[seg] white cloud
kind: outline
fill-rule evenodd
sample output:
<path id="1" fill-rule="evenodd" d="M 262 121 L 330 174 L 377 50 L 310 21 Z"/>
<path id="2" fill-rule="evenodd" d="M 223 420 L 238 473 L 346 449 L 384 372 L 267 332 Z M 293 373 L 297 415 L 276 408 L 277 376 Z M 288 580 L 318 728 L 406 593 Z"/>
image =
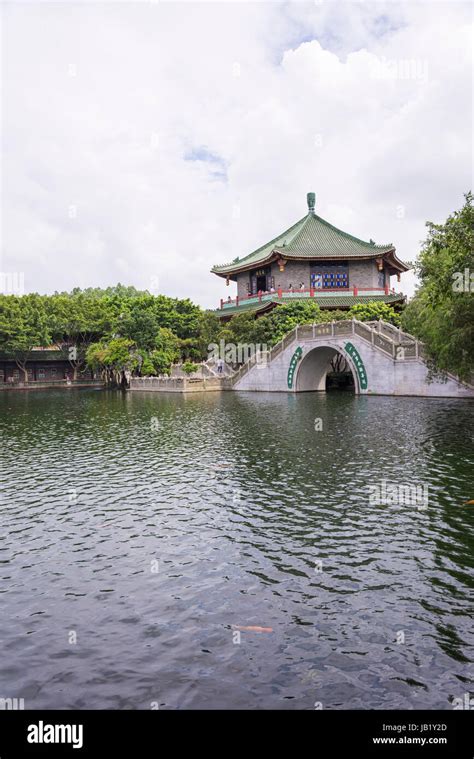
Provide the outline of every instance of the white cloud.
<path id="1" fill-rule="evenodd" d="M 469 5 L 453 3 L 325 3 L 163 3 L 10 5 L 3 8 L 3 137 L 6 156 L 3 169 L 3 271 L 25 271 L 25 289 L 47 292 L 81 286 L 125 283 L 151 289 L 158 279 L 160 291 L 214 307 L 225 290 L 224 281 L 208 273 L 211 266 L 246 254 L 304 215 L 306 191 L 316 191 L 318 213 L 345 230 L 366 239 L 395 243 L 400 258 L 414 260 L 425 232 L 425 219 L 440 221 L 459 205 L 471 182 L 471 145 Z M 403 291 L 413 291 L 413 275 L 402 277 Z"/>

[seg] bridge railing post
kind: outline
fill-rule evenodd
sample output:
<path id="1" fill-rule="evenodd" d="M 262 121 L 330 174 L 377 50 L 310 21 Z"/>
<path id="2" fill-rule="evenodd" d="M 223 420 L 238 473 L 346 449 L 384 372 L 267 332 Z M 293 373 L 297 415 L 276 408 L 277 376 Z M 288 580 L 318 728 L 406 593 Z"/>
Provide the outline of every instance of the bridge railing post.
<path id="1" fill-rule="evenodd" d="M 356 318 L 352 317 L 352 334 L 355 334 L 355 319 Z"/>
<path id="2" fill-rule="evenodd" d="M 316 324 L 317 323 L 313 322 L 312 329 L 312 336 L 314 340 L 315 338 Z"/>
<path id="3" fill-rule="evenodd" d="M 418 360 L 419 357 L 419 342 L 417 339 L 415 342 L 415 355 Z"/>

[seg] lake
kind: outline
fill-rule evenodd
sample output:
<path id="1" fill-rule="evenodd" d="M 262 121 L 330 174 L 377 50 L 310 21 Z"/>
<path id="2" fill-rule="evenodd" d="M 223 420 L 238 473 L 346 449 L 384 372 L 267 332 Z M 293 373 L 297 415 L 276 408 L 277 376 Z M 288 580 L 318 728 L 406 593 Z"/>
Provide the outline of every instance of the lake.
<path id="1" fill-rule="evenodd" d="M 1 392 L 2 448 L 0 563 L 0 638 L 2 642 L 0 697 L 25 698 L 25 708 L 130 709 L 258 708 L 269 709 L 453 709 L 453 700 L 473 691 L 473 506 L 464 503 L 474 497 L 474 404 L 468 401 L 355 396 L 341 391 L 324 394 L 210 393 L 185 396 L 93 390 Z M 374 503 L 374 487 L 384 482 L 425 488 L 426 503 Z"/>

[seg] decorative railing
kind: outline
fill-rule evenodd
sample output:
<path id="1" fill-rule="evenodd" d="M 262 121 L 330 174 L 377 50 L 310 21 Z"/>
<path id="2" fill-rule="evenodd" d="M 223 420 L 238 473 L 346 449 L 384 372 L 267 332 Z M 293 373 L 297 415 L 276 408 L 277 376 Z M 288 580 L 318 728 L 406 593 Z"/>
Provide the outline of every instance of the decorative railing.
<path id="1" fill-rule="evenodd" d="M 74 380 L 58 379 L 49 380 L 51 379 L 29 379 L 26 383 L 24 380 L 6 381 L 0 381 L 0 390 L 3 390 L 11 388 L 16 389 L 20 388 L 29 389 L 51 387 L 68 387 L 91 386 L 96 386 L 105 384 L 101 378 L 94 379 L 88 378 Z"/>
<path id="2" fill-rule="evenodd" d="M 223 386 L 223 378 L 217 377 L 132 377 L 130 380 L 130 390 L 141 390 L 147 392 L 157 391 L 182 392 L 212 390 L 220 390 Z"/>
<path id="3" fill-rule="evenodd" d="M 391 294 L 395 294 L 395 290 L 391 289 L 387 286 L 382 288 L 361 288 L 355 286 L 344 288 L 310 288 L 286 290 L 281 288 L 272 292 L 268 291 L 261 291 L 255 294 L 250 294 L 246 296 L 237 296 L 233 299 L 221 299 L 220 304 L 220 309 L 233 308 L 240 305 L 270 301 L 276 298 L 306 298 L 332 296 L 335 294 L 355 296 L 362 295 L 368 296 L 373 295 L 375 296 L 383 294 L 387 295 Z"/>
<path id="4" fill-rule="evenodd" d="M 270 350 L 265 357 L 267 363 L 271 363 L 279 354 L 295 341 L 303 339 L 309 340 L 321 337 L 336 337 L 342 335 L 357 335 L 388 356 L 397 361 L 416 360 L 425 358 L 425 352 L 423 344 L 411 336 L 390 324 L 385 322 L 362 322 L 355 319 L 298 325 Z M 241 366 L 229 380 L 232 387 L 258 362 L 262 360 L 262 355 L 255 355 Z"/>
<path id="5" fill-rule="evenodd" d="M 354 333 L 363 338 L 371 342 L 372 329 L 366 323 L 358 321 L 354 321 Z"/>
<path id="6" fill-rule="evenodd" d="M 371 334 L 371 341 L 373 346 L 379 349 L 384 352 L 388 355 L 394 357 L 394 342 L 388 338 L 380 334 L 373 332 Z"/>
<path id="7" fill-rule="evenodd" d="M 345 335 L 353 333 L 353 324 L 351 320 L 341 320 L 343 321 L 333 322 L 333 335 Z"/>
<path id="8" fill-rule="evenodd" d="M 313 324 L 313 334 L 315 337 L 319 336 L 328 335 L 332 335 L 332 323 L 326 323 L 322 324 Z"/>
<path id="9" fill-rule="evenodd" d="M 385 335 L 391 339 L 395 339 L 400 342 L 404 341 L 411 342 L 416 342 L 416 338 L 408 333 L 402 331 L 400 328 L 396 327 L 390 323 L 379 320 L 377 321 L 371 321 L 365 322 L 381 334 Z"/>
<path id="10" fill-rule="evenodd" d="M 313 324 L 304 324 L 298 327 L 298 338 L 301 339 L 312 339 L 313 337 Z"/>

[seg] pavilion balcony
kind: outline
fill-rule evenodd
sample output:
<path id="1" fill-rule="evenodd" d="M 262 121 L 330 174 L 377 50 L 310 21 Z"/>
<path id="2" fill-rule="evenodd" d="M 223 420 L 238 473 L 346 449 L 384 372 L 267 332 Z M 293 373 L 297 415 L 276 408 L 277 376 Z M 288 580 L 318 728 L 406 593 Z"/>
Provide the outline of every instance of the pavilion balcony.
<path id="1" fill-rule="evenodd" d="M 240 305 L 247 305 L 256 304 L 267 301 L 277 301 L 281 299 L 287 300 L 293 298 L 297 299 L 317 297 L 318 300 L 325 297 L 344 296 L 387 296 L 395 293 L 395 289 L 390 289 L 388 285 L 381 288 L 359 288 L 355 286 L 346 288 L 322 288 L 320 289 L 312 288 L 285 290 L 280 288 L 272 292 L 259 292 L 259 293 L 227 300 L 221 299 L 220 304 L 220 310 L 224 310 L 227 308 L 234 308 Z"/>

